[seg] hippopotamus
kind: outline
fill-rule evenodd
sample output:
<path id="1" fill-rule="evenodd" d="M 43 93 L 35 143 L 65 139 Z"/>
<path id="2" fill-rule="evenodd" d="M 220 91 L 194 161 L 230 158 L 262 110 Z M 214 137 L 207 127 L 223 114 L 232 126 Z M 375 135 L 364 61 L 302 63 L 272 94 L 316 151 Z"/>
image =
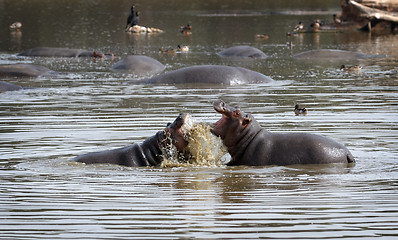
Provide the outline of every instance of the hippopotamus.
<path id="1" fill-rule="evenodd" d="M 355 161 L 353 156 L 347 148 L 341 144 L 331 139 L 319 135 L 306 133 L 272 133 L 262 128 L 252 115 L 244 112 L 238 108 L 231 107 L 220 100 L 214 103 L 214 108 L 217 112 L 222 114 L 222 118 L 212 126 L 212 133 L 221 138 L 231 156 L 231 160 L 226 164 L 231 166 L 236 165 L 262 166 L 269 165 L 288 165 L 303 164 L 354 163 Z"/>
<path id="2" fill-rule="evenodd" d="M 14 91 L 24 89 L 21 86 L 6 82 L 0 81 L 0 93 L 2 93 L 8 91 Z"/>
<path id="3" fill-rule="evenodd" d="M 39 57 L 86 57 L 103 58 L 108 57 L 113 59 L 113 54 L 105 54 L 98 52 L 94 51 L 90 51 L 82 49 L 57 48 L 45 47 L 37 47 L 39 48 L 35 48 L 29 49 L 18 54 L 16 55 L 18 56 Z"/>
<path id="4" fill-rule="evenodd" d="M 111 70 L 118 72 L 125 73 L 131 73 L 137 75 L 143 76 L 144 75 L 151 75 L 156 74 L 163 71 L 165 69 L 165 65 L 164 65 L 155 59 L 152 58 L 147 56 L 139 55 L 130 55 L 123 59 L 124 60 L 119 61 L 112 66 Z"/>
<path id="5" fill-rule="evenodd" d="M 240 45 L 242 46 L 236 46 L 225 49 L 224 50 L 217 53 L 217 55 L 224 57 L 231 57 L 250 58 L 258 58 L 260 59 L 269 57 L 265 54 L 265 53 L 258 49 L 257 48 L 245 45 Z"/>
<path id="6" fill-rule="evenodd" d="M 151 166 L 158 166 L 164 158 L 168 157 L 168 151 L 167 147 L 173 144 L 178 152 L 183 153 L 188 143 L 186 135 L 191 126 L 190 118 L 189 114 L 182 113 L 177 117 L 173 123 L 167 125 L 165 129 L 156 133 L 155 135 L 148 138 L 143 143 L 135 143 L 125 147 L 109 150 L 84 154 L 73 159 L 74 161 L 89 164 L 115 164 L 132 167 Z"/>
<path id="7" fill-rule="evenodd" d="M 369 55 L 357 52 L 348 51 L 335 49 L 321 49 L 317 50 L 312 50 L 299 53 L 294 55 L 293 57 L 294 59 L 303 60 L 316 60 L 316 61 L 324 59 L 325 60 L 353 60 L 369 58 L 373 58 L 384 57 L 383 55 Z"/>
<path id="8" fill-rule="evenodd" d="M 37 77 L 43 75 L 52 73 L 52 70 L 48 69 L 48 68 L 36 65 L 28 64 L 11 64 L 7 65 L 0 65 L 0 76 L 5 77 Z"/>
<path id="9" fill-rule="evenodd" d="M 218 65 L 198 65 L 183 68 L 165 73 L 151 78 L 131 81 L 128 83 L 145 84 L 222 84 L 231 85 L 249 83 L 264 83 L 273 82 L 273 79 L 258 72 L 247 69 L 241 67 L 237 67 Z"/>

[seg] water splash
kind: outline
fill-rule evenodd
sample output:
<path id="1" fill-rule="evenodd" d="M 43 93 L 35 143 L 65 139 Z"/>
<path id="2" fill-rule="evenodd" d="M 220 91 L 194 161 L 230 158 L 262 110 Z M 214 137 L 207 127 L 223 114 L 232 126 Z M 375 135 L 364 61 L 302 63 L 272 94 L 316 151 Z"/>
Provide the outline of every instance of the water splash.
<path id="1" fill-rule="evenodd" d="M 190 160 L 193 164 L 203 166 L 219 166 L 223 164 L 222 158 L 227 152 L 227 150 L 221 139 L 212 134 L 210 130 L 211 129 L 209 125 L 205 123 L 200 123 L 193 125 L 189 133 L 188 146 L 187 148 L 192 156 Z"/>
<path id="2" fill-rule="evenodd" d="M 188 145 L 185 153 L 178 153 L 174 146 L 170 145 L 167 146 L 167 157 L 162 162 L 161 167 L 169 168 L 172 167 L 185 167 L 200 166 L 215 167 L 223 165 L 224 157 L 227 152 L 227 150 L 220 138 L 213 135 L 210 130 L 210 126 L 205 123 L 193 123 L 187 134 Z"/>

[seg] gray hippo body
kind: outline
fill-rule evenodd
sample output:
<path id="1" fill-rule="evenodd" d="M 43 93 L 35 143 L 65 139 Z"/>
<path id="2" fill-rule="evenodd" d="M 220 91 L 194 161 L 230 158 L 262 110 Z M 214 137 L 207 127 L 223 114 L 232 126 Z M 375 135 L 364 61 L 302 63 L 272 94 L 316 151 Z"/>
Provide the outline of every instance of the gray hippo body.
<path id="1" fill-rule="evenodd" d="M 158 166 L 167 155 L 167 146 L 174 145 L 178 152 L 183 152 L 188 143 L 186 139 L 186 133 L 190 127 L 190 118 L 188 114 L 180 114 L 173 123 L 170 124 L 162 131 L 157 132 L 154 136 L 150 137 L 141 143 L 136 143 L 125 147 L 109 150 L 84 154 L 73 159 L 74 161 L 89 164 L 114 164 L 132 167 L 151 166 Z"/>
<path id="2" fill-rule="evenodd" d="M 382 55 L 369 55 L 357 52 L 348 51 L 335 49 L 321 49 L 317 50 L 312 50 L 299 53 L 294 55 L 293 57 L 294 59 L 303 60 L 315 60 L 315 61 L 324 59 L 325 60 L 353 60 L 369 58 L 385 57 Z"/>
<path id="3" fill-rule="evenodd" d="M 129 83 L 150 84 L 221 84 L 230 85 L 250 83 L 265 83 L 274 81 L 273 79 L 260 73 L 247 69 L 240 67 L 236 67 L 217 65 L 200 65 L 196 66 L 192 66 L 168 72 L 151 78 L 129 82 Z"/>
<path id="4" fill-rule="evenodd" d="M 249 114 L 247 114 L 237 108 L 230 107 L 221 101 L 214 102 L 214 109 L 218 112 L 222 114 L 222 118 L 214 125 L 212 131 L 216 136 L 220 136 L 227 148 L 231 156 L 231 160 L 227 165 L 248 165 L 253 166 L 276 165 L 313 164 L 342 163 L 346 164 L 355 162 L 354 158 L 347 148 L 341 144 L 335 141 L 325 137 L 313 134 L 303 133 L 272 133 L 262 128 L 256 120 Z"/>
<path id="5" fill-rule="evenodd" d="M 53 73 L 53 71 L 45 67 L 29 64 L 11 64 L 7 65 L 0 65 L 0 76 L 5 77 L 36 77 L 47 74 Z"/>
<path id="6" fill-rule="evenodd" d="M 237 46 L 231 47 L 217 53 L 219 56 L 226 57 L 230 57 L 249 58 L 266 58 L 268 57 L 265 53 L 258 49 L 250 46 L 243 45 L 241 46 Z"/>
<path id="7" fill-rule="evenodd" d="M 165 68 L 165 66 L 157 60 L 147 56 L 137 55 L 130 55 L 132 56 L 128 56 L 122 60 L 114 64 L 111 68 L 112 71 L 124 73 L 130 73 L 141 76 L 150 75 L 156 74 L 163 71 Z"/>
<path id="8" fill-rule="evenodd" d="M 13 84 L 6 82 L 0 81 L 0 93 L 2 93 L 8 91 L 14 91 L 24 89 L 21 86 Z"/>
<path id="9" fill-rule="evenodd" d="M 18 54 L 18 56 L 39 57 L 94 57 L 99 54 L 92 51 L 89 51 L 82 49 L 57 48 L 45 47 L 39 47 L 37 48 L 32 48 Z"/>

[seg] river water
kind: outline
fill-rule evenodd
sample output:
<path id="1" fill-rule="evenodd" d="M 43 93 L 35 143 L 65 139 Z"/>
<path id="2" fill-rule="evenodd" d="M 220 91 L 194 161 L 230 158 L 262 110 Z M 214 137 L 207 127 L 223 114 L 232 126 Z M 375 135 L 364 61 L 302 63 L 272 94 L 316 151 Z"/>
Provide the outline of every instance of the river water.
<path id="1" fill-rule="evenodd" d="M 141 12 L 141 24 L 164 29 L 162 34 L 132 34 L 123 32 L 131 1 L 16 1 L 2 0 L 0 4 L 0 64 L 31 63 L 44 66 L 61 73 L 54 77 L 43 77 L 28 79 L 4 78 L 0 80 L 19 84 L 30 89 L 0 94 L 0 239 L 272 239 L 398 239 L 398 35 L 364 33 L 353 31 L 307 34 L 290 37 L 285 36 L 300 20 L 308 24 L 318 18 L 331 23 L 333 14 L 341 11 L 337 1 L 253 1 L 249 3 L 242 1 L 136 1 L 135 5 Z M 215 122 L 220 117 L 211 106 L 218 98 L 253 114 L 263 127 L 275 132 L 309 132 L 324 135 L 345 144 L 356 158 L 357 164 L 352 167 L 338 166 L 308 166 L 226 167 L 192 166 L 135 168 L 107 165 L 75 165 L 70 159 L 84 153 L 120 147 L 143 140 L 159 131 L 182 112 L 188 112 L 199 122 Z M 129 54 L 141 54 L 155 58 L 167 66 L 166 71 L 199 64 L 218 64 L 245 67 L 273 77 L 275 82 L 266 84 L 225 86 L 209 85 L 160 86 L 124 84 L 138 78 L 134 75 L 113 73 L 108 68 Z M 114 52 L 115 61 L 106 60 L 51 58 L 24 58 L 15 56 L 18 52 L 38 46 L 79 48 Z M 293 54 L 308 50 L 321 48 L 340 49 L 387 56 L 353 62 L 329 61 L 302 62 L 291 59 Z M 215 52 L 234 45 L 251 45 L 264 51 L 270 58 L 259 60 L 221 59 Z M 158 48 L 175 48 L 178 44 L 190 46 L 190 53 L 170 55 L 159 54 Z M 360 64 L 364 67 L 359 74 L 343 72 L 339 68 L 342 63 L 349 65 Z M 309 109 L 307 116 L 294 116 L 294 103 L 300 103 Z M 177 29 L 188 22 L 194 27 L 191 36 L 182 36 Z M 15 21 L 23 22 L 22 32 L 10 32 L 8 26 Z M 269 39 L 256 39 L 254 34 L 269 34 Z M 293 44 L 292 49 L 286 45 L 290 40 Z"/>

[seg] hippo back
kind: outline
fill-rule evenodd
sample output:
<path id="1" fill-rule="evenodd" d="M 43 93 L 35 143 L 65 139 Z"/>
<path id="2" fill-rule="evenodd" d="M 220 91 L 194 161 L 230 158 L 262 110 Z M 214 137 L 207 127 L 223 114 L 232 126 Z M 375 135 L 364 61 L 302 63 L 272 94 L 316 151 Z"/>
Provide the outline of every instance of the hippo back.
<path id="1" fill-rule="evenodd" d="M 141 76 L 150 75 L 152 75 L 160 72 L 164 70 L 165 66 L 157 60 L 147 56 L 139 55 L 130 55 L 132 56 L 128 56 L 124 59 L 114 64 L 111 68 L 112 71 L 123 73 L 130 73 Z"/>
<path id="2" fill-rule="evenodd" d="M 294 55 L 293 58 L 303 60 L 318 60 L 327 59 L 331 60 L 331 59 L 352 60 L 367 58 L 370 58 L 383 57 L 383 55 L 369 55 L 357 52 L 348 51 L 335 49 L 321 49 L 317 50 L 312 50 L 299 53 Z"/>
<path id="3" fill-rule="evenodd" d="M 217 53 L 219 56 L 226 57 L 234 57 L 253 58 L 266 58 L 268 57 L 265 53 L 258 49 L 250 46 L 243 45 L 241 46 L 236 46 L 228 48 L 222 51 Z"/>
<path id="4" fill-rule="evenodd" d="M 197 66 L 193 66 L 180 69 L 165 73 L 155 77 L 138 81 L 138 83 L 153 84 L 223 84 L 232 85 L 248 83 L 263 83 L 275 81 L 273 79 L 258 72 L 247 69 L 240 67 L 234 67 L 218 65 L 199 65 Z"/>
<path id="5" fill-rule="evenodd" d="M 32 48 L 18 54 L 18 56 L 40 57 L 81 57 L 81 56 L 85 57 L 89 56 L 93 56 L 93 53 L 86 50 L 80 49 L 59 48 L 41 47 L 37 48 Z"/>
<path id="6" fill-rule="evenodd" d="M 9 65 L 1 65 L 0 68 L 0 76 L 19 77 L 37 77 L 44 74 L 51 72 L 51 70 L 45 67 L 29 64 L 11 64 Z"/>
<path id="7" fill-rule="evenodd" d="M 2 93 L 8 91 L 14 91 L 22 89 L 22 87 L 18 85 L 13 84 L 1 81 L 0 82 L 0 93 Z"/>

